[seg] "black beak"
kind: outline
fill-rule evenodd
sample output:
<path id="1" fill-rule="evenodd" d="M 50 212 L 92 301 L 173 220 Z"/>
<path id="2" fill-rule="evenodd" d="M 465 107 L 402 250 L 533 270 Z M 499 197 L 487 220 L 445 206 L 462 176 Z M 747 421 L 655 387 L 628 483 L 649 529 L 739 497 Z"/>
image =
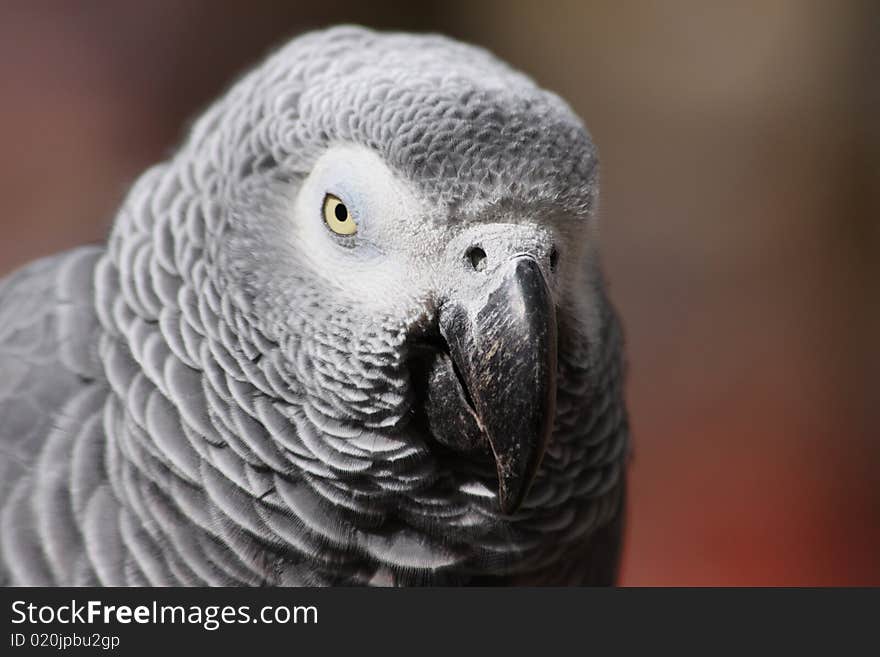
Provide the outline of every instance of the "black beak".
<path id="1" fill-rule="evenodd" d="M 469 303 L 449 302 L 441 309 L 440 330 L 445 339 L 481 432 L 490 445 L 497 469 L 499 501 L 503 513 L 511 514 L 521 506 L 543 457 L 553 426 L 556 402 L 557 332 L 555 308 L 546 281 L 536 260 L 529 256 L 519 255 L 494 272 L 486 294 Z"/>

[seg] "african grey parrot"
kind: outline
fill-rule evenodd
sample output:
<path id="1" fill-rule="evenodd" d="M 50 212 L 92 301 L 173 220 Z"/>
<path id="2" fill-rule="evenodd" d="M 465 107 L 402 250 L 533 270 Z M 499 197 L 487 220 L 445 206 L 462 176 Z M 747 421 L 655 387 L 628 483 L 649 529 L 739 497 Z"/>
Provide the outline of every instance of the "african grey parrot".
<path id="1" fill-rule="evenodd" d="M 106 246 L 81 248 L 34 262 L 2 280 L 0 291 L 0 583 L 31 585 L 221 585 L 612 584 L 616 579 L 620 554 L 629 435 L 623 395 L 621 329 L 607 297 L 596 251 L 597 154 L 587 130 L 565 103 L 481 49 L 443 38 L 339 27 L 297 37 L 238 82 L 197 121 L 179 151 L 138 178 L 116 218 Z"/>

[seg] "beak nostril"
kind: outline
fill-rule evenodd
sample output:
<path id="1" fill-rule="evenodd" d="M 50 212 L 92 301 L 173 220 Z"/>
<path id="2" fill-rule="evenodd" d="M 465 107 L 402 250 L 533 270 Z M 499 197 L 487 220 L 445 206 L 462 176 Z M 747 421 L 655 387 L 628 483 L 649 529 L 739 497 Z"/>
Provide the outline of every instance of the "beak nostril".
<path id="1" fill-rule="evenodd" d="M 478 246 L 473 246 L 468 249 L 465 254 L 466 257 L 475 271 L 482 271 L 486 265 L 485 261 L 487 256 L 484 250 Z"/>
<path id="2" fill-rule="evenodd" d="M 549 262 L 551 271 L 555 271 L 557 267 L 559 258 L 559 254 L 557 248 L 553 247 L 550 253 L 549 258 Z"/>

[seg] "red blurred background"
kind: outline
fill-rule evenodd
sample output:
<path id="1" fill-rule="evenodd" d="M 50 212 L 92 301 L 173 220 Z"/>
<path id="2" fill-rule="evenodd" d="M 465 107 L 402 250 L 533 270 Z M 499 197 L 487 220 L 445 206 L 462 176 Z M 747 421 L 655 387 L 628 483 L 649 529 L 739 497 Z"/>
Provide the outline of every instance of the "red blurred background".
<path id="1" fill-rule="evenodd" d="M 632 585 L 880 585 L 880 83 L 880 5 L 871 2 L 747 1 L 714 8 L 698 0 L 674 3 L 498 2 L 435 1 L 416 3 L 334 1 L 233 3 L 202 0 L 148 2 L 3 2 L 0 15 L 0 275 L 39 255 L 102 238 L 127 187 L 145 166 L 164 157 L 185 132 L 186 121 L 273 46 L 302 30 L 343 21 L 383 28 L 439 31 L 485 46 L 569 100 L 587 122 L 600 148 L 603 164 L 602 234 L 605 266 L 627 329 L 630 363 L 628 393 L 636 445 L 624 583 Z"/>

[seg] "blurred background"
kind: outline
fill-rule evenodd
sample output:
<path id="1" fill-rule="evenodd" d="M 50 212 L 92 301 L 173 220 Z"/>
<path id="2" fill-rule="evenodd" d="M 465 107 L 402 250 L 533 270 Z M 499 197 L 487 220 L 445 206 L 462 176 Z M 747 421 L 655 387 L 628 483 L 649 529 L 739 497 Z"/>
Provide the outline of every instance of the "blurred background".
<path id="1" fill-rule="evenodd" d="M 182 137 L 188 120 L 273 46 L 306 29 L 345 21 L 392 29 L 443 32 L 486 47 L 564 97 L 584 117 L 600 148 L 603 165 L 601 222 L 605 267 L 627 330 L 630 366 L 628 392 L 636 448 L 623 584 L 637 585 L 880 585 L 880 3 L 745 0 L 737 3 L 675 2 L 479 2 L 440 0 L 401 3 L 330 0 L 288 1 L 6 2 L 0 9 L 0 275 L 35 257 L 103 237 L 127 188 L 144 167 L 164 157 Z"/>

